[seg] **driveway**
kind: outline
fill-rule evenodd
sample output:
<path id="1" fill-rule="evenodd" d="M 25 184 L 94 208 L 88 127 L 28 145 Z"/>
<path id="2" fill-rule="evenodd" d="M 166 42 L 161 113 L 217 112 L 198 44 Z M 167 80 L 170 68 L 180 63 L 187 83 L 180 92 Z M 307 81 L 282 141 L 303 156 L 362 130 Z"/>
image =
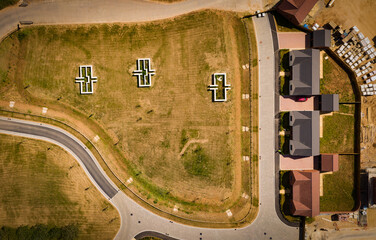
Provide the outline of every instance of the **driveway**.
<path id="1" fill-rule="evenodd" d="M 313 156 L 305 157 L 299 157 L 287 156 L 280 155 L 280 170 L 313 170 L 314 168 L 314 158 Z"/>
<path id="2" fill-rule="evenodd" d="M 307 100 L 303 102 L 299 102 L 295 100 L 297 99 L 296 97 L 286 96 L 280 96 L 280 110 L 281 112 L 286 111 L 313 111 L 315 106 L 315 98 L 314 96 L 310 97 L 307 97 Z"/>
<path id="3" fill-rule="evenodd" d="M 309 37 L 310 36 L 303 32 L 278 32 L 278 36 L 279 48 L 282 49 L 302 49 L 309 48 L 310 46 Z"/>

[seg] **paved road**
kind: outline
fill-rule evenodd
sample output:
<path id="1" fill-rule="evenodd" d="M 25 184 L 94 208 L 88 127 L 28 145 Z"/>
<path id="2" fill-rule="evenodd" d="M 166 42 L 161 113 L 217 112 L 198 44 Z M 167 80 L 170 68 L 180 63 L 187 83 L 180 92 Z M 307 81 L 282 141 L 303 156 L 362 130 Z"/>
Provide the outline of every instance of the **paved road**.
<path id="1" fill-rule="evenodd" d="M 188 0 L 172 4 L 162 4 L 141 0 L 50 0 L 34 2 L 26 7 L 18 7 L 16 6 L 0 10 L 0 39 L 8 33 L 16 28 L 19 21 L 32 21 L 38 24 L 66 24 L 89 23 L 137 22 L 148 21 L 168 18 L 205 8 L 212 8 L 244 12 L 249 11 L 252 1 L 252 7 L 262 6 L 262 0 Z"/>

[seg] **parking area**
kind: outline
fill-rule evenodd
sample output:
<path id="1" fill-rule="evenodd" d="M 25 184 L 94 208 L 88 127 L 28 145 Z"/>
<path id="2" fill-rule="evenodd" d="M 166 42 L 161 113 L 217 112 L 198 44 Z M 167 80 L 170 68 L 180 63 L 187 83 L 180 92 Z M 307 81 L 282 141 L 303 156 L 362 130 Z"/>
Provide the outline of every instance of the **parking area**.
<path id="1" fill-rule="evenodd" d="M 280 155 L 280 170 L 313 170 L 314 168 L 314 158 L 313 156 L 305 157 L 296 157 L 285 155 L 286 156 Z"/>
<path id="2" fill-rule="evenodd" d="M 314 96 L 301 98 L 289 96 L 280 96 L 280 110 L 281 112 L 286 111 L 313 111 L 315 107 L 315 98 Z M 306 99 L 305 101 L 303 100 Z"/>
<path id="3" fill-rule="evenodd" d="M 279 32 L 278 35 L 279 49 L 302 49 L 309 48 L 310 46 L 310 40 L 309 35 L 303 32 Z"/>

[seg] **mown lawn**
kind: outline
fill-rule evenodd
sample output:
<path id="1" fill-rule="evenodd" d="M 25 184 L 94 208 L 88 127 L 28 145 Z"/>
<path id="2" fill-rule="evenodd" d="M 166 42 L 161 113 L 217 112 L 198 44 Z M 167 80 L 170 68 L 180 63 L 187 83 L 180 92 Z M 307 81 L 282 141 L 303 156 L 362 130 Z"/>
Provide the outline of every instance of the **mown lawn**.
<path id="1" fill-rule="evenodd" d="M 320 199 L 320 211 L 326 212 L 335 211 L 350 211 L 354 208 L 355 202 L 354 170 L 354 157 L 341 155 L 339 158 L 339 171 L 324 176 L 324 180 L 323 184 L 324 190 L 324 195 Z"/>
<path id="2" fill-rule="evenodd" d="M 71 237 L 62 239 L 112 239 L 116 234 L 120 225 L 120 219 L 116 210 L 102 195 L 94 186 L 74 158 L 62 149 L 46 142 L 5 135 L 0 135 L 0 180 L 1 184 L 0 193 L 0 239 L 27 239 L 19 236 L 33 236 L 33 239 L 59 239 L 52 236 L 66 235 Z"/>
<path id="3" fill-rule="evenodd" d="M 332 116 L 325 116 L 323 122 L 323 136 L 320 140 L 320 153 L 354 153 L 354 115 L 345 115 L 345 113 L 338 113 L 334 112 Z"/>

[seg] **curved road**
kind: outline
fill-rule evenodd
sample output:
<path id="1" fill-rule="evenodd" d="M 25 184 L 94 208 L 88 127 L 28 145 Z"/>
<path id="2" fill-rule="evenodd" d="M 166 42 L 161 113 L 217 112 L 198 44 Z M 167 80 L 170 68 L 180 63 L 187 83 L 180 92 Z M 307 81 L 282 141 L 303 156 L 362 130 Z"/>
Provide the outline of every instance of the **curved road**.
<path id="1" fill-rule="evenodd" d="M 275 74 L 274 45 L 271 26 L 268 17 L 254 19 L 255 29 L 258 44 L 259 64 L 259 92 L 260 96 L 259 105 L 260 136 L 259 141 L 260 160 L 259 169 L 260 195 L 260 206 L 258 215 L 254 222 L 246 227 L 238 229 L 214 229 L 194 227 L 173 222 L 159 216 L 145 209 L 128 197 L 116 187 L 106 175 L 91 152 L 75 137 L 63 130 L 49 125 L 0 117 L 0 133 L 30 137 L 52 142 L 62 147 L 73 155 L 82 166 L 91 180 L 103 195 L 107 197 L 118 210 L 121 217 L 121 226 L 116 238 L 129 240 L 138 235 L 147 232 L 155 232 L 179 239 L 221 239 L 225 240 L 232 239 L 299 239 L 299 228 L 287 225 L 278 217 L 278 194 L 276 180 L 277 169 L 274 160 L 275 146 L 269 143 L 274 142 L 275 130 L 275 99 L 274 93 Z M 112 22 L 138 22 L 165 18 L 204 8 L 219 8 L 229 10 L 246 11 L 249 6 L 249 0 L 188 0 L 177 4 L 163 5 L 143 1 L 127 0 L 107 0 L 57 1 L 51 0 L 47 2 L 34 3 L 25 8 L 13 7 L 0 11 L 0 39 L 13 29 L 20 20 L 30 20 L 40 24 L 87 23 Z"/>
<path id="2" fill-rule="evenodd" d="M 138 22 L 149 21 L 168 18 L 206 8 L 212 8 L 242 12 L 249 11 L 252 1 L 252 7 L 257 6 L 262 6 L 263 0 L 187 0 L 173 4 L 160 4 L 143 0 L 50 0 L 32 2 L 28 7 L 20 7 L 14 6 L 0 10 L 0 40 L 8 33 L 17 28 L 17 24 L 21 21 L 32 21 L 37 24 L 67 24 L 90 23 Z"/>

